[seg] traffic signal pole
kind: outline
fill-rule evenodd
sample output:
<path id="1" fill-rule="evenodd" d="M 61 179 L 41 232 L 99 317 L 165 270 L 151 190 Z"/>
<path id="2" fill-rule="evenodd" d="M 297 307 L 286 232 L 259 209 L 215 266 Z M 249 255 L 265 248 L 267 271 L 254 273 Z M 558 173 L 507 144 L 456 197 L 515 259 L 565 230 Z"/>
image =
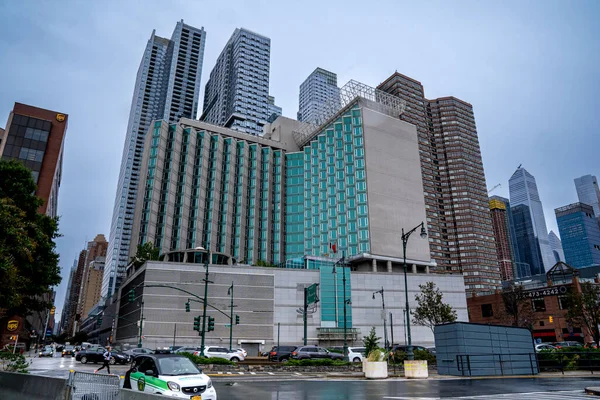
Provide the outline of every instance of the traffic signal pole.
<path id="1" fill-rule="evenodd" d="M 137 347 L 140 348 L 142 347 L 143 326 L 144 316 L 143 318 L 144 304 L 143 299 L 141 302 L 141 311 L 139 325 L 139 338 Z"/>
<path id="2" fill-rule="evenodd" d="M 234 284 L 232 281 L 232 284 L 230 288 L 231 299 L 230 310 L 230 327 L 229 346 L 229 350 L 232 351 L 232 337 L 234 320 L 233 319 L 234 298 Z"/>
<path id="3" fill-rule="evenodd" d="M 204 356 L 205 345 L 206 323 L 207 298 L 208 286 L 209 269 L 210 249 L 208 245 L 207 247 L 206 259 L 205 266 L 205 275 L 204 284 L 205 282 L 204 290 L 203 313 L 202 319 L 201 342 L 201 349 L 200 354 Z"/>

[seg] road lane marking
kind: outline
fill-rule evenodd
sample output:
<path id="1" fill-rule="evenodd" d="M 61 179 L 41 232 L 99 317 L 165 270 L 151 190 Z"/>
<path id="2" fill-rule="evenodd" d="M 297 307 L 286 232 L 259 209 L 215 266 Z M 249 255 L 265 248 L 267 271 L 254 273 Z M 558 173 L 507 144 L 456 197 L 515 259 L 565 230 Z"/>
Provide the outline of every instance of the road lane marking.
<path id="1" fill-rule="evenodd" d="M 446 397 L 442 398 L 438 397 L 425 397 L 385 396 L 382 399 L 399 400 L 479 400 L 477 399 L 486 400 L 538 400 L 542 398 L 545 400 L 579 400 L 590 399 L 590 396 L 586 394 L 581 390 L 577 390 L 573 391 L 557 391 L 553 392 L 549 391 L 543 392 L 513 393 L 507 393 L 491 395 L 462 396 L 454 397 Z"/>

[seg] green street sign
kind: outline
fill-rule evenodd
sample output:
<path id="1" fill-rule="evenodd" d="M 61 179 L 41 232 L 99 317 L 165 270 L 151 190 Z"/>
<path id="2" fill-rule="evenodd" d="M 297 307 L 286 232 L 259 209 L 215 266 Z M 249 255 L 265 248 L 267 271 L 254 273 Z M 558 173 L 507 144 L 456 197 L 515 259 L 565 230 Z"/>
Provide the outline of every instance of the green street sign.
<path id="1" fill-rule="evenodd" d="M 307 288 L 307 304 L 310 305 L 315 303 L 319 301 L 319 300 L 317 296 L 317 284 L 313 284 Z"/>

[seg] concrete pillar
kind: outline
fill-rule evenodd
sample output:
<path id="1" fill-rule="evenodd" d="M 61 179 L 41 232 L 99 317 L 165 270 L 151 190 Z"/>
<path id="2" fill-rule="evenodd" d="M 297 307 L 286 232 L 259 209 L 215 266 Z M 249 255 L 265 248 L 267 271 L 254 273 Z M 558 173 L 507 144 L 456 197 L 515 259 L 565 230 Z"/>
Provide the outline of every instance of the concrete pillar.
<path id="1" fill-rule="evenodd" d="M 428 265 L 426 265 L 426 274 L 429 274 L 430 272 L 430 266 Z"/>
<path id="2" fill-rule="evenodd" d="M 417 273 L 417 266 L 416 264 L 412 264 L 412 273 L 415 274 Z"/>
<path id="3" fill-rule="evenodd" d="M 392 273 L 392 264 L 391 260 L 389 260 L 386 262 L 387 270 L 388 273 Z"/>
<path id="4" fill-rule="evenodd" d="M 372 272 L 377 272 L 377 263 L 376 259 L 373 259 L 372 262 Z"/>

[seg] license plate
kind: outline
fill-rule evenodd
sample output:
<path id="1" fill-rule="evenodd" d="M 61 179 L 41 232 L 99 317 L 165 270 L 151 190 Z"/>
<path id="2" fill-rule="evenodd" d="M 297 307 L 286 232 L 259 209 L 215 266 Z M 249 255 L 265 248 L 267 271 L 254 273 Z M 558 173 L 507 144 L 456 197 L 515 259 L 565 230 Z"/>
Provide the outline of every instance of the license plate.
<path id="1" fill-rule="evenodd" d="M 202 400 L 202 399 L 201 395 L 194 395 L 196 396 L 191 396 L 191 400 Z"/>

